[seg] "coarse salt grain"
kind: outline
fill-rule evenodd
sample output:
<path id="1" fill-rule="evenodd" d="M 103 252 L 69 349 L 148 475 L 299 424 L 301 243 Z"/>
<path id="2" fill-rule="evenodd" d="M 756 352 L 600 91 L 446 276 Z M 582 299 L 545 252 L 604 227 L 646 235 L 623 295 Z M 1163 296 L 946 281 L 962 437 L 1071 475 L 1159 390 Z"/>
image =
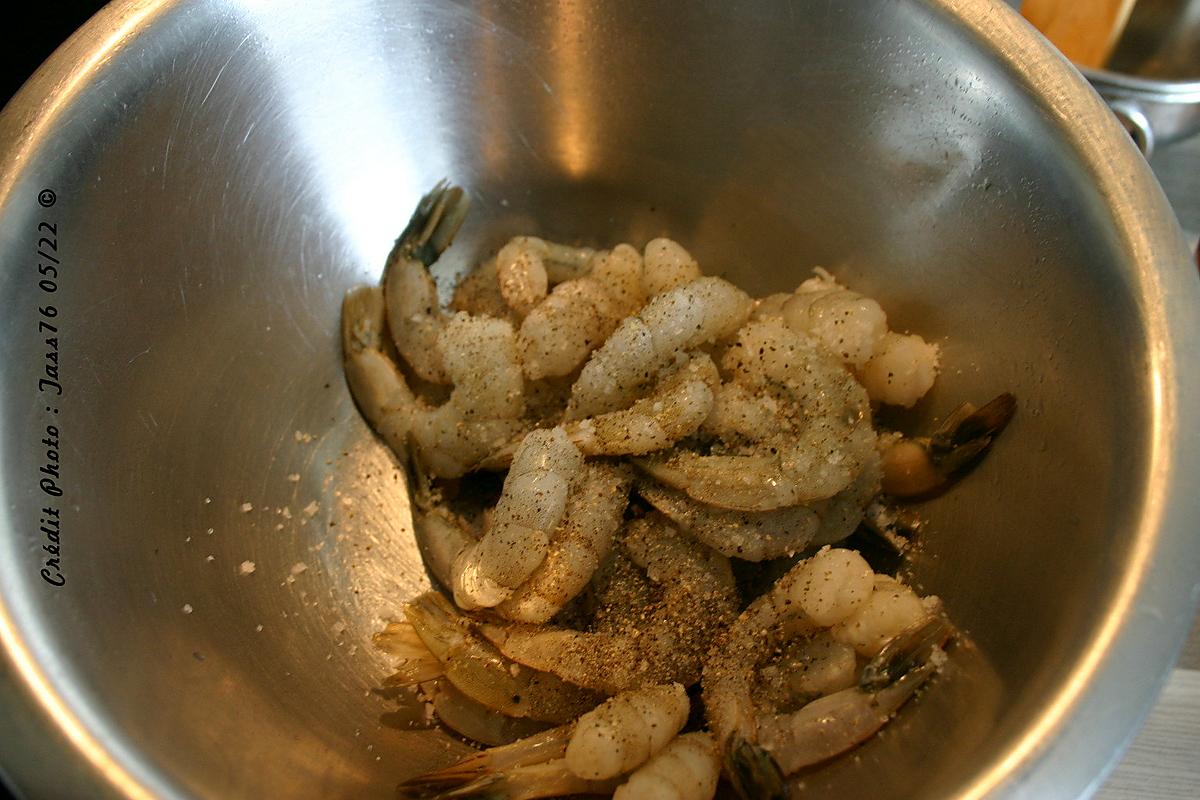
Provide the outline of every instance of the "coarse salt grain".
<path id="1" fill-rule="evenodd" d="M 256 566 L 254 561 L 246 560 L 239 565 L 239 573 L 243 575 L 249 575 L 255 572 Z"/>

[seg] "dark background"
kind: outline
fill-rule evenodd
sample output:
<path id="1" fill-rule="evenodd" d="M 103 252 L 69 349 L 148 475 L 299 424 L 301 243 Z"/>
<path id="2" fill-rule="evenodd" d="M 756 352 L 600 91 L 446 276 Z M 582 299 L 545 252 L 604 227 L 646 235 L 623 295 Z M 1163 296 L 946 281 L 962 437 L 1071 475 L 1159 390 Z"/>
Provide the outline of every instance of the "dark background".
<path id="1" fill-rule="evenodd" d="M 64 41 L 105 3 L 94 0 L 89 2 L 53 1 L 45 3 L 27 3 L 22 5 L 22 19 L 18 22 L 11 7 L 7 15 L 8 19 L 0 26 L 0 105 L 6 104 L 32 74 L 55 50 Z M 0 800 L 12 800 L 12 796 L 0 782 Z M 32 797 L 28 800 L 44 800 Z"/>
<path id="2" fill-rule="evenodd" d="M 50 0 L 50 2 L 21 4 L 21 18 L 19 22 L 12 6 L 6 14 L 7 19 L 0 26 L 0 105 L 7 103 L 25 81 L 50 54 L 105 3 L 98 0 L 79 2 L 72 0 Z"/>

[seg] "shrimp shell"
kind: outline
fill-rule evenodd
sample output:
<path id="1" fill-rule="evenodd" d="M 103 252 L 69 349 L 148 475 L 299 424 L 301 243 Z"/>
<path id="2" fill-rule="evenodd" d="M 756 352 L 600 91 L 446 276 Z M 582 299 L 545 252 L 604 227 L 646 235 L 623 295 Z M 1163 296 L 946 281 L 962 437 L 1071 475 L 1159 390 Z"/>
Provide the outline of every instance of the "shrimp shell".
<path id="1" fill-rule="evenodd" d="M 505 715 L 561 724 L 572 720 L 601 701 L 601 695 L 567 683 L 553 675 L 524 667 L 502 656 L 495 648 L 472 630 L 469 622 L 441 595 L 435 592 L 427 592 L 405 605 L 405 615 L 426 646 L 442 663 L 446 678 L 471 699 Z"/>
<path id="2" fill-rule="evenodd" d="M 437 681 L 433 693 L 433 708 L 440 722 L 463 737 L 487 746 L 502 746 L 547 730 L 552 725 L 531 719 L 504 716 L 470 698 L 457 689 L 452 682 L 443 678 Z"/>
<path id="3" fill-rule="evenodd" d="M 434 383 L 447 383 L 448 378 L 437 341 L 444 319 L 438 299 L 437 288 L 427 269 L 450 243 L 468 211 L 469 199 L 461 188 L 441 182 L 422 198 L 404 230 L 397 239 L 384 265 L 383 292 L 387 309 L 388 324 L 396 349 L 418 376 Z"/>

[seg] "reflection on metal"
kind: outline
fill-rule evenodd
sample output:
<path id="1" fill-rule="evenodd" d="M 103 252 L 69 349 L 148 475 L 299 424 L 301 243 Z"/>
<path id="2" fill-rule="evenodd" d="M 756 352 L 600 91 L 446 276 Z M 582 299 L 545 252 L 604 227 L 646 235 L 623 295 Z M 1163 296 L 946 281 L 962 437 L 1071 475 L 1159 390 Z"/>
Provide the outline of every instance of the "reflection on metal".
<path id="1" fill-rule="evenodd" d="M 596 95 L 588 84 L 598 65 L 588 63 L 588 56 L 595 54 L 597 32 L 592 28 L 595 3 L 585 2 L 557 2 L 551 14 L 552 31 L 549 46 L 554 69 L 553 84 L 546 87 L 554 98 L 550 113 L 557 116 L 555 146 L 566 174 L 575 180 L 589 176 L 594 167 L 593 148 L 598 122 L 594 117 Z"/>
<path id="2" fill-rule="evenodd" d="M 903 713 L 893 733 L 802 779 L 844 796 L 1077 796 L 1105 768 L 1149 704 L 1184 632 L 1200 557 L 1197 436 L 1181 409 L 1200 407 L 1200 380 L 1188 342 L 1200 340 L 1200 289 L 1174 220 L 1145 164 L 1080 76 L 995 0 L 864 0 L 780 19 L 781 4 L 626 0 L 598 3 L 371 0 L 285 4 L 272 0 L 114 3 L 0 115 L 0 275 L 5 313 L 0 314 L 0 718 L 17 720 L 30 735 L 0 738 L 4 772 L 35 797 L 77 796 L 80 784 L 115 797 L 393 797 L 397 780 L 444 765 L 465 747 L 435 729 L 391 730 L 378 721 L 422 717 L 414 697 L 372 692 L 392 665 L 368 641 L 428 581 L 412 541 L 402 471 L 362 422 L 345 388 L 336 333 L 341 296 L 349 286 L 374 278 L 413 198 L 444 176 L 466 185 L 480 201 L 449 255 L 460 261 L 516 232 L 639 244 L 663 232 L 679 236 L 706 266 L 761 294 L 793 288 L 819 263 L 885 303 L 891 325 L 939 340 L 946 367 L 933 397 L 899 422 L 918 430 L 963 400 L 1014 391 L 1022 409 L 992 456 L 950 494 L 930 504 L 913 576 L 973 638 L 977 657 Z M 48 412 L 30 382 L 45 358 L 34 317 L 42 297 L 29 269 L 42 188 L 58 193 L 53 218 L 71 261 L 56 298 L 64 325 L 63 464 L 73 502 L 63 521 L 66 585 L 48 594 L 38 575 L 36 429 Z"/>

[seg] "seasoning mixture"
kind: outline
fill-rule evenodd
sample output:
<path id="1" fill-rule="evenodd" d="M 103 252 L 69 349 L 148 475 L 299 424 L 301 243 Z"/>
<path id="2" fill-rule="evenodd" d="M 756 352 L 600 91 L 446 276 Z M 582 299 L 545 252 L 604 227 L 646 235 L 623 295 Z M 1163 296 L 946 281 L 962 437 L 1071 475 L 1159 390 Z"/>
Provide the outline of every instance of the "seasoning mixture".
<path id="1" fill-rule="evenodd" d="M 428 568 L 445 591 L 417 596 L 375 642 L 400 661 L 388 684 L 422 687 L 442 725 L 490 749 L 400 786 L 408 796 L 522 798 L 611 793 L 618 798 L 711 799 L 722 774 L 744 798 L 783 796 L 785 776 L 843 753 L 876 733 L 941 666 L 952 630 L 936 597 L 923 597 L 840 543 L 862 526 L 901 548 L 896 500 L 936 493 L 983 454 L 1014 412 L 1013 398 L 1005 394 L 980 409 L 964 405 L 928 438 L 876 431 L 871 410 L 881 404 L 912 406 L 932 387 L 938 370 L 938 348 L 917 335 L 890 331 L 882 307 L 819 269 L 793 292 L 754 298 L 720 277 L 706 276 L 684 247 L 669 239 L 595 250 L 517 236 L 458 283 L 450 308 L 442 308 L 429 267 L 449 245 L 468 208 L 463 190 L 439 184 L 421 203 L 387 260 L 382 285 L 357 287 L 344 300 L 342 330 L 347 381 L 363 415 L 409 470 L 416 536 Z M 787 570 L 772 583 L 748 580 L 734 562 L 783 563 Z"/>

